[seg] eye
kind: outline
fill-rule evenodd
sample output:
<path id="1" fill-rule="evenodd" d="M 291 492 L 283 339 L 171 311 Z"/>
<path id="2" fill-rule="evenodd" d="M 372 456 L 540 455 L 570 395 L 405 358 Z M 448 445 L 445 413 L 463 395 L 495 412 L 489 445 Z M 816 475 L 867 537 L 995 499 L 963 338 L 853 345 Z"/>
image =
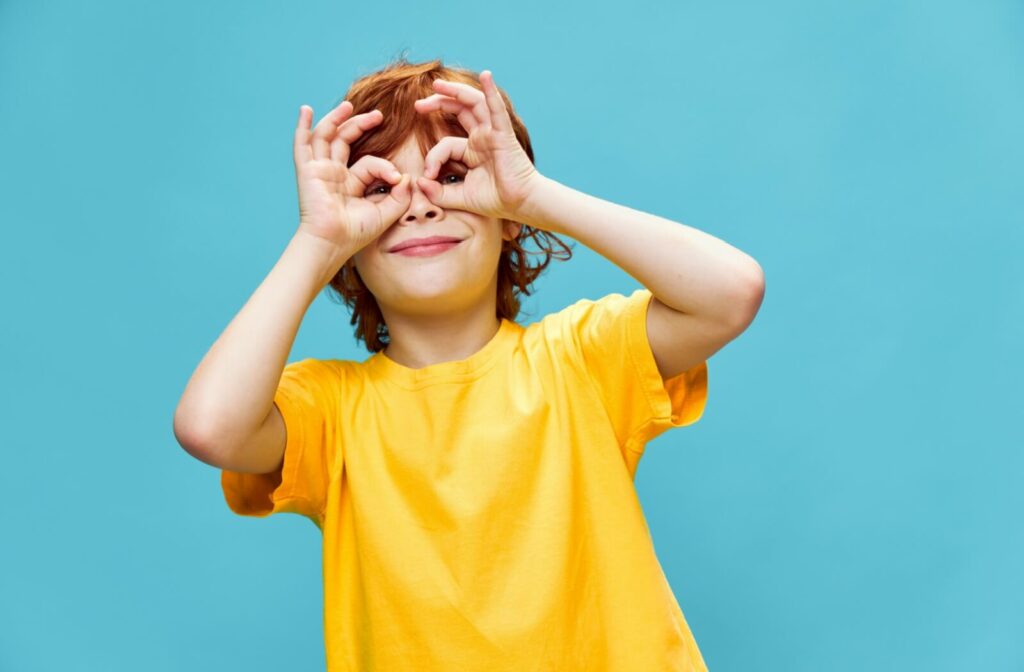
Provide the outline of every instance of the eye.
<path id="1" fill-rule="evenodd" d="M 468 169 L 462 164 L 456 161 L 450 161 L 441 167 L 438 182 L 444 183 L 447 178 L 452 177 L 458 178 L 455 181 L 447 183 L 455 183 L 464 181 Z"/>
<path id="2" fill-rule="evenodd" d="M 448 183 L 456 183 L 464 181 L 464 176 L 458 172 L 454 171 L 442 171 L 442 179 L 438 182 L 444 183 L 447 178 L 452 177 L 456 178 L 456 180 Z"/>
<path id="3" fill-rule="evenodd" d="M 461 164 L 449 162 L 439 173 L 437 181 L 440 183 L 455 184 L 464 181 L 466 170 Z M 389 193 L 393 185 L 382 182 L 377 182 L 367 189 L 363 197 L 367 197 Z M 456 178 L 450 181 L 449 178 Z"/>
<path id="4" fill-rule="evenodd" d="M 372 195 L 380 194 L 385 193 L 389 193 L 391 185 L 384 183 L 379 182 L 372 186 L 364 193 L 364 197 L 368 197 Z M 379 191 L 381 189 L 387 189 L 388 191 L 383 192 Z"/>

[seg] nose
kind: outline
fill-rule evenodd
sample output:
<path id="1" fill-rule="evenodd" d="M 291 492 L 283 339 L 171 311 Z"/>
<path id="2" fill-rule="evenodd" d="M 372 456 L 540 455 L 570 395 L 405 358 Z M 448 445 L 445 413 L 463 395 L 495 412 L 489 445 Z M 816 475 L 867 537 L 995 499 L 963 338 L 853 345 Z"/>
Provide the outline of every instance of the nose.
<path id="1" fill-rule="evenodd" d="M 414 178 L 411 185 L 412 190 L 411 197 L 411 201 L 409 207 L 402 217 L 403 223 L 412 223 L 419 221 L 438 219 L 442 216 L 443 212 L 441 208 L 430 201 L 425 194 L 417 185 Z"/>

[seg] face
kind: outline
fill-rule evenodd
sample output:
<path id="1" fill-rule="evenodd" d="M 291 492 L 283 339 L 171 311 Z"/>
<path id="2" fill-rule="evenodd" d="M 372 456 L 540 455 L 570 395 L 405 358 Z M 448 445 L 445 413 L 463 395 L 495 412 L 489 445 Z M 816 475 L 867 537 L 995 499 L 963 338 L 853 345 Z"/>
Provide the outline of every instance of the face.
<path id="1" fill-rule="evenodd" d="M 393 156 L 387 157 L 399 171 L 412 175 L 411 199 L 406 211 L 377 238 L 354 255 L 353 261 L 364 283 L 376 299 L 386 322 L 391 312 L 413 315 L 425 315 L 468 310 L 481 302 L 496 301 L 498 264 L 504 240 L 512 240 L 518 233 L 519 225 L 461 210 L 445 209 L 431 202 L 416 184 L 416 178 L 423 175 L 424 159 L 414 136 L 410 136 Z M 461 240 L 456 244 L 408 250 L 409 254 L 388 251 L 396 244 L 427 236 L 450 236 Z M 460 183 L 468 169 L 460 163 L 454 162 L 443 166 L 436 180 L 444 185 Z M 372 201 L 386 199 L 389 185 L 377 181 L 368 191 L 367 199 Z"/>

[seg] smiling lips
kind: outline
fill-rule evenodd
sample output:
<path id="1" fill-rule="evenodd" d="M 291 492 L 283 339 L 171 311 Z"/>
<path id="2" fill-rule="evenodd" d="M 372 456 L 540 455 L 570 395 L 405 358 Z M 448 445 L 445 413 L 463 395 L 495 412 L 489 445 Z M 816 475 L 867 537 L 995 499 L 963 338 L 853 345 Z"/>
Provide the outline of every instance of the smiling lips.
<path id="1" fill-rule="evenodd" d="M 451 236 L 429 236 L 431 237 L 416 238 L 401 242 L 389 249 L 388 252 L 402 254 L 406 256 L 429 256 L 443 252 L 453 248 L 462 240 Z"/>

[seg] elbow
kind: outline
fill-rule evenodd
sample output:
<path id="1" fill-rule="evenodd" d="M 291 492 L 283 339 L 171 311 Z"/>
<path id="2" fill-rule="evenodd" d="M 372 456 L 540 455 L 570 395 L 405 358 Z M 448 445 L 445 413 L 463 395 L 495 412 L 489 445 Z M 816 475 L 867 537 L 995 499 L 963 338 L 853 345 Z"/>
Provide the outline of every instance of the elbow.
<path id="1" fill-rule="evenodd" d="M 204 447 L 205 443 L 197 425 L 182 409 L 180 403 L 174 412 L 172 422 L 172 433 L 179 446 L 190 455 L 199 459 L 201 454 L 205 451 Z"/>
<path id="2" fill-rule="evenodd" d="M 763 302 L 765 291 L 765 275 L 761 266 L 754 261 L 754 267 L 750 275 L 745 284 L 747 300 L 755 316 Z"/>
<path id="3" fill-rule="evenodd" d="M 743 275 L 743 280 L 739 284 L 733 303 L 734 308 L 731 312 L 733 329 L 734 333 L 738 335 L 747 329 L 754 320 L 762 305 L 765 293 L 765 278 L 763 270 L 757 262 L 752 262 L 752 268 Z"/>
<path id="4" fill-rule="evenodd" d="M 179 404 L 174 413 L 172 421 L 172 432 L 179 446 L 191 456 L 208 464 L 215 464 L 217 452 L 216 447 L 220 442 L 214 438 L 215 434 L 197 415 L 188 411 L 184 405 Z"/>

